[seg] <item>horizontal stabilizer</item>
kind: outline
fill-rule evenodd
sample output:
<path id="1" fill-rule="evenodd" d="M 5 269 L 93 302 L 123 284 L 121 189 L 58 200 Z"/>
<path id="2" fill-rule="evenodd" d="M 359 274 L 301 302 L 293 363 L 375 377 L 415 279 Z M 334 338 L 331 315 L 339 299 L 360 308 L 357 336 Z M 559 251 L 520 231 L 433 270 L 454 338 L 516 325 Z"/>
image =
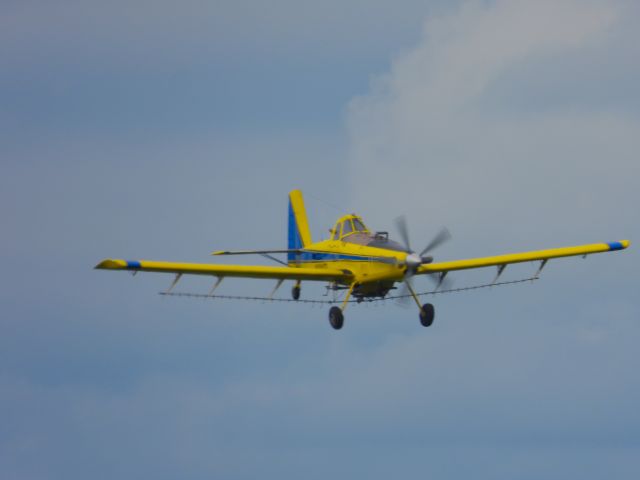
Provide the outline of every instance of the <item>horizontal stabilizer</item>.
<path id="1" fill-rule="evenodd" d="M 281 249 L 277 250 L 249 250 L 227 251 L 221 250 L 212 252 L 211 255 L 239 255 L 258 254 L 262 255 L 267 254 L 287 254 L 291 253 L 296 254 L 300 254 L 303 252 L 298 249 Z"/>

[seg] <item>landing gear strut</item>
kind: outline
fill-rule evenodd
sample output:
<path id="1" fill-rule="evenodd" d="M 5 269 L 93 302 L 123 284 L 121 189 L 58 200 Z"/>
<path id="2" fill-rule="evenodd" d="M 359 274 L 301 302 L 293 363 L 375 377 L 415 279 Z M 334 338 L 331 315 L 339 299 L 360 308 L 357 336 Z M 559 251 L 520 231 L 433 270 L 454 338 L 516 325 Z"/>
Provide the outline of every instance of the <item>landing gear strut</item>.
<path id="1" fill-rule="evenodd" d="M 433 305 L 429 303 L 425 303 L 424 305 L 421 305 L 419 299 L 412 286 L 410 282 L 406 282 L 408 289 L 416 303 L 419 309 L 419 314 L 420 322 L 423 326 L 427 327 L 431 326 L 434 320 L 435 314 L 435 310 Z"/>
<path id="2" fill-rule="evenodd" d="M 430 303 L 425 303 L 420 309 L 420 315 L 419 313 L 420 322 L 424 327 L 428 327 L 432 325 L 435 315 L 435 311 L 434 306 Z"/>

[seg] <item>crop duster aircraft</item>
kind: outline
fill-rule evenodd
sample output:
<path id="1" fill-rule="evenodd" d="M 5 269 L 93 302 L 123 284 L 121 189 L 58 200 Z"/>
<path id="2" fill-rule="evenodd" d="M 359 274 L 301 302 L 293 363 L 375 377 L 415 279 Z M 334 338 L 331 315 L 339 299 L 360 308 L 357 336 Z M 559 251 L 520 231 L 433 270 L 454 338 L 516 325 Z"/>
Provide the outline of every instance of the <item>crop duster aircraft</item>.
<path id="1" fill-rule="evenodd" d="M 401 217 L 395 220 L 402 242 L 391 241 L 387 232 L 373 232 L 367 228 L 360 217 L 354 214 L 346 215 L 338 219 L 328 240 L 317 242 L 312 241 L 302 194 L 298 189 L 289 193 L 288 226 L 288 248 L 280 250 L 232 251 L 216 251 L 211 255 L 236 255 L 259 254 L 283 264 L 283 266 L 273 266 L 184 263 L 144 260 L 104 259 L 95 269 L 161 272 L 177 274 L 169 290 L 173 288 L 183 274 L 205 275 L 218 278 L 208 296 L 214 296 L 213 292 L 225 277 L 241 277 L 277 280 L 276 290 L 285 279 L 295 281 L 292 291 L 293 300 L 300 300 L 302 281 L 328 282 L 328 290 L 347 292 L 341 301 L 323 302 L 336 304 L 329 309 L 330 325 L 337 330 L 343 327 L 345 309 L 349 303 L 403 297 L 413 299 L 418 307 L 420 323 L 426 327 L 433 324 L 435 313 L 432 303 L 422 304 L 412 284 L 412 276 L 429 275 L 437 281 L 436 291 L 450 271 L 496 266 L 497 270 L 496 281 L 507 265 L 538 260 L 540 264 L 536 278 L 548 260 L 561 257 L 578 256 L 625 249 L 631 244 L 628 240 L 584 245 L 453 261 L 437 262 L 428 253 L 448 239 L 450 234 L 444 229 L 419 253 L 411 249 L 406 221 Z M 387 294 L 400 282 L 408 293 L 394 297 Z M 273 254 L 286 254 L 287 262 L 280 262 Z"/>

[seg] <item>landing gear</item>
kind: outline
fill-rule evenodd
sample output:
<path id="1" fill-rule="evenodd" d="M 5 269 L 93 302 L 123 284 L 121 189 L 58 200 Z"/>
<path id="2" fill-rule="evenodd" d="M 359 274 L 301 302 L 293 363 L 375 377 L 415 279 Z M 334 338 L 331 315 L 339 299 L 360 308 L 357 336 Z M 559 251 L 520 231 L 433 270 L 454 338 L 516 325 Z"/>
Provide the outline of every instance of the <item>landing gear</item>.
<path id="1" fill-rule="evenodd" d="M 332 306 L 329 312 L 329 320 L 331 325 L 335 330 L 339 330 L 343 327 L 344 321 L 344 316 L 342 310 L 336 306 Z"/>
<path id="2" fill-rule="evenodd" d="M 295 300 L 299 300 L 300 296 L 301 290 L 300 282 L 297 282 L 292 289 L 292 298 Z"/>
<path id="3" fill-rule="evenodd" d="M 339 330 L 343 327 L 344 321 L 344 317 L 343 312 L 348 304 L 350 298 L 353 291 L 357 284 L 351 284 L 343 301 L 341 307 L 334 306 L 330 308 L 329 315 L 329 320 L 331 325 L 335 330 Z"/>
<path id="4" fill-rule="evenodd" d="M 416 303 L 419 309 L 419 314 L 420 322 L 423 326 L 427 327 L 431 326 L 434 320 L 435 314 L 435 310 L 433 304 L 427 303 L 421 306 L 418 296 L 415 292 L 410 282 L 404 281 L 408 289 Z"/>
<path id="5" fill-rule="evenodd" d="M 433 305 L 429 303 L 425 303 L 420 309 L 419 318 L 420 316 L 420 323 L 425 327 L 431 326 L 434 320 L 435 314 L 435 310 Z"/>

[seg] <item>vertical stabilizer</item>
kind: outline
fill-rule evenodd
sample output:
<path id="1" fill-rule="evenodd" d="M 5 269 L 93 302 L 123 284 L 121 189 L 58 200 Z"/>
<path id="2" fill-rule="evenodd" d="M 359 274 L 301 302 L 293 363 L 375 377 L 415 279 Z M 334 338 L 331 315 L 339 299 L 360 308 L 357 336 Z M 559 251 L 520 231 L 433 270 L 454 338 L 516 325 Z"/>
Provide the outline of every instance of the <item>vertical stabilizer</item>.
<path id="1" fill-rule="evenodd" d="M 288 249 L 297 249 L 306 247 L 312 243 L 302 192 L 299 190 L 292 190 L 289 194 L 288 229 Z M 287 256 L 289 261 L 295 261 L 295 255 L 291 253 Z"/>

